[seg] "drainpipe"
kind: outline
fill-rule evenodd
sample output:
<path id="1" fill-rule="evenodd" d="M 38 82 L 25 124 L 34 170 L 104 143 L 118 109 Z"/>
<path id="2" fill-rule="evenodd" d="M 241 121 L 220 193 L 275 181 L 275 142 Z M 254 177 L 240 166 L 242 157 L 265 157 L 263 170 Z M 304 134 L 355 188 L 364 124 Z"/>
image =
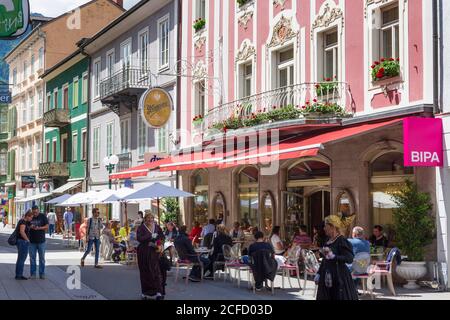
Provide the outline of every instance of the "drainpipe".
<path id="1" fill-rule="evenodd" d="M 439 83 L 440 76 L 440 67 L 439 69 L 440 63 L 440 48 L 439 29 L 440 19 L 439 10 L 440 6 L 438 6 L 438 0 L 432 0 L 433 22 L 433 83 L 433 99 L 434 111 L 435 115 L 441 113 L 440 102 L 440 86 L 439 88 L 440 82 Z"/>
<path id="2" fill-rule="evenodd" d="M 91 70 L 91 56 L 85 52 L 83 47 L 81 47 L 81 54 L 88 58 L 88 86 L 87 99 L 88 103 L 87 108 L 87 124 L 86 128 L 87 132 L 86 143 L 87 144 L 86 148 L 85 171 L 85 176 L 86 190 L 84 191 L 88 191 L 88 187 L 90 176 L 90 140 L 91 136 L 90 125 L 91 98 L 91 85 L 90 81 L 91 77 L 90 78 Z"/>
<path id="3" fill-rule="evenodd" d="M 181 68 L 181 64 L 180 60 L 182 53 L 181 43 L 182 31 L 182 0 L 177 0 L 177 7 L 176 7 L 178 19 L 177 20 L 177 59 L 176 57 L 177 63 L 177 81 L 176 79 L 177 86 L 176 93 L 177 91 L 176 101 L 175 106 L 176 104 L 176 110 L 175 114 L 177 115 L 176 124 L 176 132 L 180 133 L 181 125 L 181 117 L 180 113 L 181 109 L 181 78 L 180 74 Z M 176 171 L 176 188 L 180 190 L 179 181 L 179 173 L 180 172 Z M 175 137 L 176 137 L 177 143 L 181 142 L 181 137 L 178 133 Z M 179 223 L 181 222 L 181 217 L 178 217 Z M 181 208 L 180 204 L 178 208 Z"/>

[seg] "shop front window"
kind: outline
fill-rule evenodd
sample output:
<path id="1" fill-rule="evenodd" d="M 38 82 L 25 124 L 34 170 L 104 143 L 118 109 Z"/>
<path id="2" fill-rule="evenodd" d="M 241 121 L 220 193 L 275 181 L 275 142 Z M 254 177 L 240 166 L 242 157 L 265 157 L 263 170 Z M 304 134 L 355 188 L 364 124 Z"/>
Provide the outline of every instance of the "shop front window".
<path id="1" fill-rule="evenodd" d="M 258 185 L 259 171 L 256 167 L 247 167 L 242 170 L 239 174 L 239 206 L 240 220 L 244 226 L 253 226 L 260 227 L 259 206 L 259 189 Z"/>
<path id="2" fill-rule="evenodd" d="M 383 226 L 386 236 L 392 241 L 394 237 L 392 229 L 393 219 L 393 213 L 397 206 L 393 200 L 392 195 L 398 193 L 405 185 L 405 180 L 409 179 L 414 181 L 414 168 L 404 167 L 403 163 L 403 154 L 398 152 L 392 152 L 381 156 L 374 160 L 371 165 L 371 187 L 372 209 L 372 225 L 379 225 Z"/>
<path id="3" fill-rule="evenodd" d="M 201 170 L 196 173 L 193 177 L 194 189 L 194 196 L 193 221 L 201 224 L 202 225 L 208 223 L 209 213 L 209 205 L 208 207 L 209 199 L 209 194 L 208 189 L 209 181 L 208 174 L 205 170 Z"/>

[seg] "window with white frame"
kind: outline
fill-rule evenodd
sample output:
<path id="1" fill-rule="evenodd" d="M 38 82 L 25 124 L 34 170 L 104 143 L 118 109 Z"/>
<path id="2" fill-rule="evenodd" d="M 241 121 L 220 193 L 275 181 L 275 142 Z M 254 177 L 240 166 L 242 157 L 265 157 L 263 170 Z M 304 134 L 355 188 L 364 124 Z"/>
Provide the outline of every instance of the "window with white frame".
<path id="1" fill-rule="evenodd" d="M 38 91 L 38 111 L 37 109 L 38 118 L 41 118 L 42 116 L 44 106 L 43 105 L 43 92 L 42 88 L 39 88 Z"/>
<path id="2" fill-rule="evenodd" d="M 109 51 L 108 52 L 106 57 L 107 61 L 106 60 L 107 67 L 107 73 L 108 77 L 110 77 L 114 74 L 115 58 L 115 53 L 114 49 Z"/>
<path id="3" fill-rule="evenodd" d="M 241 66 L 241 73 L 242 77 L 241 88 L 241 98 L 243 98 L 248 97 L 252 95 L 252 88 L 253 68 L 252 63 L 248 63 Z"/>
<path id="4" fill-rule="evenodd" d="M 63 109 L 64 109 L 68 110 L 69 108 L 69 87 L 67 86 L 66 85 L 63 89 Z"/>
<path id="5" fill-rule="evenodd" d="M 394 4 L 381 9 L 381 15 L 380 48 L 380 57 L 391 58 L 399 58 L 399 9 L 398 4 Z"/>
<path id="6" fill-rule="evenodd" d="M 335 29 L 323 33 L 323 73 L 322 75 L 324 80 L 327 79 L 338 79 L 339 57 L 339 51 L 338 32 L 336 28 Z"/>
<path id="7" fill-rule="evenodd" d="M 75 78 L 73 82 L 73 103 L 72 107 L 74 108 L 78 107 L 79 103 L 79 82 L 78 78 Z"/>
<path id="8" fill-rule="evenodd" d="M 165 18 L 159 22 L 159 67 L 160 69 L 168 67 L 169 63 L 169 17 Z"/>
<path id="9" fill-rule="evenodd" d="M 48 111 L 52 109 L 51 103 L 52 97 L 53 96 L 49 93 L 48 95 L 47 93 L 47 98 L 46 111 Z"/>
<path id="10" fill-rule="evenodd" d="M 81 159 L 82 161 L 86 160 L 87 152 L 87 130 L 85 127 L 82 131 L 81 146 Z"/>
<path id="11" fill-rule="evenodd" d="M 52 161 L 55 162 L 56 162 L 57 158 L 57 139 L 55 138 L 53 138 L 52 143 Z"/>
<path id="12" fill-rule="evenodd" d="M 113 151 L 114 135 L 114 122 L 112 122 L 107 124 L 106 129 L 107 133 L 106 134 L 106 154 L 107 156 L 111 156 L 113 154 L 114 150 Z"/>
<path id="13" fill-rule="evenodd" d="M 41 161 L 41 140 L 39 136 L 37 139 L 36 137 L 35 147 L 36 145 L 36 160 L 35 158 L 36 167 L 38 167 Z"/>
<path id="14" fill-rule="evenodd" d="M 101 65 L 101 60 L 99 57 L 94 63 L 94 97 L 97 98 L 99 97 L 100 93 L 100 83 Z"/>
<path id="15" fill-rule="evenodd" d="M 93 130 L 93 165 L 94 167 L 98 167 L 100 164 L 100 127 L 95 127 Z"/>
<path id="16" fill-rule="evenodd" d="M 25 171 L 26 169 L 26 148 L 25 144 L 22 144 L 20 149 L 21 161 L 21 166 L 20 166 L 22 171 Z"/>
<path id="17" fill-rule="evenodd" d="M 13 69 L 12 78 L 12 82 L 15 87 L 17 84 L 17 68 L 15 68 Z"/>
<path id="18" fill-rule="evenodd" d="M 158 129 L 158 149 L 160 153 L 165 153 L 167 152 L 168 142 L 168 132 L 167 125 Z"/>
<path id="19" fill-rule="evenodd" d="M 39 61 L 38 60 L 39 69 L 42 69 L 44 66 L 44 49 L 42 46 L 39 50 L 38 55 L 38 59 Z"/>
<path id="20" fill-rule="evenodd" d="M 131 119 L 123 119 L 120 124 L 121 136 L 121 153 L 124 154 L 130 152 L 130 127 L 131 129 L 130 123 Z"/>
<path id="21" fill-rule="evenodd" d="M 139 60 L 141 71 L 146 72 L 148 68 L 148 30 L 144 30 L 139 33 L 138 39 L 139 43 Z"/>
<path id="22" fill-rule="evenodd" d="M 45 153 L 45 161 L 47 164 L 50 160 L 50 141 L 48 140 L 46 140 Z"/>
<path id="23" fill-rule="evenodd" d="M 30 122 L 35 120 L 35 111 L 34 100 L 34 96 L 31 92 L 29 95 L 29 110 L 30 108 L 29 115 L 29 120 Z"/>
<path id="24" fill-rule="evenodd" d="M 58 91 L 57 87 L 54 91 L 53 96 L 53 108 L 51 109 L 57 109 L 58 107 L 59 102 L 58 101 Z"/>
<path id="25" fill-rule="evenodd" d="M 78 132 L 73 132 L 72 135 L 72 162 L 77 162 L 78 160 Z"/>
<path id="26" fill-rule="evenodd" d="M 122 43 L 120 47 L 121 49 L 120 53 L 121 55 L 121 63 L 123 68 L 127 68 L 131 66 L 132 50 L 132 43 L 131 39 L 128 39 L 128 40 Z"/>
<path id="27" fill-rule="evenodd" d="M 30 65 L 31 69 L 31 74 L 34 74 L 35 70 L 35 58 L 34 53 L 31 57 L 31 61 Z"/>
<path id="28" fill-rule="evenodd" d="M 88 97 L 88 75 L 89 74 L 85 73 L 82 78 L 82 102 L 83 104 L 87 103 Z"/>
<path id="29" fill-rule="evenodd" d="M 277 53 L 277 88 L 281 88 L 293 85 L 294 83 L 294 48 L 290 48 L 286 50 L 282 50 Z"/>
<path id="30" fill-rule="evenodd" d="M 23 78 L 24 76 L 23 80 L 25 80 L 28 75 L 28 64 L 27 60 L 24 60 L 23 63 Z"/>
<path id="31" fill-rule="evenodd" d="M 199 116 L 200 114 L 203 118 L 204 117 L 206 113 L 206 98 L 205 81 L 203 80 L 204 81 L 200 81 L 195 84 L 195 116 Z"/>
<path id="32" fill-rule="evenodd" d="M 206 19 L 206 0 L 196 0 L 196 15 L 195 19 Z"/>
<path id="33" fill-rule="evenodd" d="M 22 125 L 24 125 L 28 123 L 27 114 L 26 104 L 25 100 L 22 100 L 22 104 L 21 102 L 22 108 Z"/>
<path id="34" fill-rule="evenodd" d="M 32 170 L 33 164 L 33 147 L 32 140 L 28 140 L 28 170 Z"/>
<path id="35" fill-rule="evenodd" d="M 141 114 L 139 114 L 138 119 L 138 154 L 140 159 L 141 159 L 145 156 L 144 155 L 147 150 L 147 132 L 148 128 L 144 122 L 144 121 Z"/>

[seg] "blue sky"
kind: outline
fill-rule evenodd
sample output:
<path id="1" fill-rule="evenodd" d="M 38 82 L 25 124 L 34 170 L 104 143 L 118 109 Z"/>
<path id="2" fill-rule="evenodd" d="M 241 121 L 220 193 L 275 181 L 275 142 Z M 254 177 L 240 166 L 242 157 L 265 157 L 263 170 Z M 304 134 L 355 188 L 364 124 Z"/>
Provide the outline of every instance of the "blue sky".
<path id="1" fill-rule="evenodd" d="M 30 0 L 31 12 L 40 13 L 46 16 L 53 17 L 57 16 L 73 9 L 91 0 Z M 140 0 L 124 0 L 124 8 L 128 9 Z"/>

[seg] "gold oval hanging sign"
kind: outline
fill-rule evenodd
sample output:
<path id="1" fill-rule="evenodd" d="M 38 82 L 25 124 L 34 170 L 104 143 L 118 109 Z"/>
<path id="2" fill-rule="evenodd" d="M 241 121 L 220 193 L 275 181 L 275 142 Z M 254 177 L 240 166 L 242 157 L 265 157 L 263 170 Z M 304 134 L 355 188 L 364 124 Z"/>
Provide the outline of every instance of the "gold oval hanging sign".
<path id="1" fill-rule="evenodd" d="M 141 97 L 139 107 L 141 111 L 142 116 L 147 125 L 153 128 L 160 128 L 165 126 L 169 122 L 172 110 L 173 104 L 172 99 L 169 93 L 165 90 L 161 88 L 152 88 L 145 92 Z"/>

